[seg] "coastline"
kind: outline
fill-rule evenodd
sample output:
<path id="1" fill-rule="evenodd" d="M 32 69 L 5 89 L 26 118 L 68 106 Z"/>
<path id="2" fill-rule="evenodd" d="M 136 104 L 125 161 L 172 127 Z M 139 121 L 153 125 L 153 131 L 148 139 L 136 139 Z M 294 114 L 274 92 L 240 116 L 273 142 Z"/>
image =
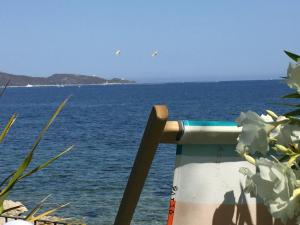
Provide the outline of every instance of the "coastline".
<path id="1" fill-rule="evenodd" d="M 38 85 L 22 86 L 7 86 L 7 88 L 29 88 L 46 87 L 55 87 L 59 88 L 68 87 L 76 87 L 76 86 L 80 88 L 82 86 L 105 86 L 122 85 L 135 85 L 138 83 L 104 83 L 100 84 L 73 84 L 53 85 Z"/>

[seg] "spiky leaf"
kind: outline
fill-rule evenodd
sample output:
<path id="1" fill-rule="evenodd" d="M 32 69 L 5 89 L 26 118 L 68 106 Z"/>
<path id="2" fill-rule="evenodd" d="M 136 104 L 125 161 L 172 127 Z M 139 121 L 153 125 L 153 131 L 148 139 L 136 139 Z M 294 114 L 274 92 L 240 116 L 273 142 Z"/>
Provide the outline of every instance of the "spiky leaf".
<path id="1" fill-rule="evenodd" d="M 16 113 L 14 113 L 9 120 L 5 127 L 0 136 L 0 143 L 3 141 L 8 132 L 15 121 L 17 116 Z"/>
<path id="2" fill-rule="evenodd" d="M 297 62 L 300 57 L 299 55 L 292 53 L 288 51 L 284 50 L 285 53 L 292 59 Z"/>
<path id="3" fill-rule="evenodd" d="M 300 107 L 300 104 L 294 103 L 273 103 L 271 104 L 281 106 L 294 107 Z"/>
<path id="4" fill-rule="evenodd" d="M 20 180 L 35 173 L 44 168 L 45 168 L 58 159 L 64 155 L 68 152 L 73 149 L 74 145 L 71 146 L 67 148 L 63 151 L 57 155 L 46 162 L 38 166 L 29 172 L 20 177 L 19 180 Z"/>
<path id="5" fill-rule="evenodd" d="M 297 92 L 289 94 L 288 94 L 284 96 L 281 97 L 283 98 L 300 98 L 300 94 Z"/>
<path id="6" fill-rule="evenodd" d="M 4 86 L 5 87 L 1 90 L 0 94 L 0 97 L 2 97 L 2 96 L 6 90 L 6 89 L 8 86 L 10 82 L 10 80 L 8 80 Z"/>
<path id="7" fill-rule="evenodd" d="M 288 116 L 296 116 L 300 115 L 300 109 L 299 108 L 295 110 L 287 113 L 283 115 Z"/>
<path id="8" fill-rule="evenodd" d="M 63 108 L 69 99 L 71 97 L 69 97 L 63 101 L 58 107 L 46 124 L 42 130 L 39 134 L 31 149 L 24 160 L 23 161 L 19 166 L 13 176 L 10 180 L 6 186 L 0 193 L 0 215 L 3 211 L 3 203 L 7 196 L 10 190 L 11 190 L 22 175 L 31 162 L 35 151 L 40 142 L 54 120 Z"/>
<path id="9" fill-rule="evenodd" d="M 1 187 L 5 185 L 10 178 L 14 175 L 15 171 L 14 171 L 11 173 L 3 180 L 2 181 L 0 184 L 0 190 L 1 188 Z"/>
<path id="10" fill-rule="evenodd" d="M 42 218 L 51 214 L 58 210 L 67 206 L 68 205 L 70 204 L 68 203 L 63 205 L 62 205 L 52 209 L 46 211 L 42 213 L 35 217 L 31 217 L 30 219 L 27 219 L 27 221 L 31 222 L 35 222 L 34 221 L 42 219 Z"/>
<path id="11" fill-rule="evenodd" d="M 51 195 L 49 195 L 47 196 L 40 201 L 29 213 L 25 218 L 25 220 L 30 220 L 42 207 L 45 202 Z"/>

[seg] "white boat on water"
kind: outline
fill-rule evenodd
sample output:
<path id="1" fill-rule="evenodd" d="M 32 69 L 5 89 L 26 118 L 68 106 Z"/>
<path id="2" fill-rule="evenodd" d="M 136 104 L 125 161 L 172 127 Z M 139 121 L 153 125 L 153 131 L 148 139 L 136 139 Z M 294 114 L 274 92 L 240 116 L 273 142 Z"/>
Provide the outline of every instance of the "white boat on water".
<path id="1" fill-rule="evenodd" d="M 33 87 L 33 85 L 29 84 L 28 84 L 24 87 Z"/>

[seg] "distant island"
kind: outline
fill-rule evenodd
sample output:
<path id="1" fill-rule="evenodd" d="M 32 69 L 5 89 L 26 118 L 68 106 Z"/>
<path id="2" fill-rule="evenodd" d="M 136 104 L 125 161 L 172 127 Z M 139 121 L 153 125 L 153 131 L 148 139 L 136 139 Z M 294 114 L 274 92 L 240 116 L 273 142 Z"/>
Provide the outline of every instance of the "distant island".
<path id="1" fill-rule="evenodd" d="M 128 80 L 120 78 L 107 79 L 97 76 L 93 75 L 71 74 L 54 74 L 48 77 L 35 77 L 24 75 L 16 75 L 3 72 L 0 72 L 0 80 L 1 84 L 7 83 L 9 80 L 9 86 L 25 86 L 29 87 L 34 86 L 53 86 L 76 85 L 86 85 L 121 84 L 126 84 L 135 83 L 135 81 Z"/>

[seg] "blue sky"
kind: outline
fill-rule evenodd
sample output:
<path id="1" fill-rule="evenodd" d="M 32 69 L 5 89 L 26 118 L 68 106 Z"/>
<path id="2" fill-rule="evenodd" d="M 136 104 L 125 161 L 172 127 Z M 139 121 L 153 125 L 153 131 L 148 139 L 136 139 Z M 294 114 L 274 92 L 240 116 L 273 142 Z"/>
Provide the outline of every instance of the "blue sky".
<path id="1" fill-rule="evenodd" d="M 27 74 L 35 76 L 48 76 L 54 73 L 69 73 L 96 74 L 107 78 L 122 77 L 143 82 L 211 81 L 228 80 L 261 79 L 275 79 L 285 73 L 289 60 L 283 53 L 284 48 L 300 54 L 299 1 L 260 0 L 244 1 L 216 1 L 212 0 L 200 1 L 155 1 L 144 1 L 58 0 L 18 0 L 0 0 L 0 70 L 16 74 Z M 160 54 L 156 57 L 150 56 L 154 50 L 158 50 Z M 118 57 L 114 53 L 118 48 L 122 51 Z"/>

